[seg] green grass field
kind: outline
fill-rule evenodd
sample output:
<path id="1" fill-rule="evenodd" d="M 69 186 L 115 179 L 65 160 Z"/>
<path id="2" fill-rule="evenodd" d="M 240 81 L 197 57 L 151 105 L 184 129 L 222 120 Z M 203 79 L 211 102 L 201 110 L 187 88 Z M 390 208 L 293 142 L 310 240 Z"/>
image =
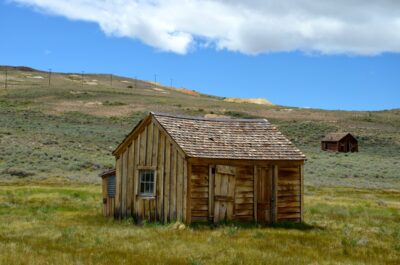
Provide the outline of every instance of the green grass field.
<path id="1" fill-rule="evenodd" d="M 49 87 L 46 73 L 8 69 L 8 88 L 0 87 L 0 264 L 255 264 L 400 264 L 400 110 L 369 112 L 331 111 L 227 102 L 220 97 L 182 92 L 148 82 L 115 76 L 111 87 L 109 75 L 85 75 L 83 83 L 79 75 L 54 73 Z M 242 118 L 268 118 L 307 155 L 305 170 L 305 225 L 282 224 L 278 227 L 241 226 L 234 224 L 217 227 L 190 227 L 180 230 L 173 224 L 167 225 L 147 224 L 142 227 L 133 226 L 130 221 L 114 221 L 101 217 L 101 197 L 98 173 L 113 166 L 112 150 L 148 111 L 170 112 L 191 115 Z M 360 153 L 340 154 L 320 151 L 320 140 L 326 132 L 349 131 L 359 137 Z M 0 71 L 0 84 L 4 77 Z"/>
<path id="2" fill-rule="evenodd" d="M 0 264 L 7 264 L 400 264 L 400 191 L 386 190 L 382 191 L 350 188 L 321 188 L 307 187 L 305 199 L 305 225 L 284 224 L 274 227 L 241 226 L 230 224 L 212 228 L 204 226 L 177 229 L 174 224 L 166 225 L 149 224 L 139 227 L 132 224 L 129 220 L 119 221 L 103 218 L 101 214 L 101 197 L 99 185 L 87 185 L 83 187 L 76 185 L 3 185 L 0 189 Z"/>

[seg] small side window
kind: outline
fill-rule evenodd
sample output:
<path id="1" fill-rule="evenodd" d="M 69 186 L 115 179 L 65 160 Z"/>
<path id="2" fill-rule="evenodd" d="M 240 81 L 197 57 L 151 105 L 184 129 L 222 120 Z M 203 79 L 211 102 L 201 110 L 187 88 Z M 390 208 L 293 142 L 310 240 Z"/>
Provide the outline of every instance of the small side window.
<path id="1" fill-rule="evenodd" d="M 109 176 L 107 179 L 107 189 L 108 197 L 114 198 L 115 196 L 115 176 Z"/>
<path id="2" fill-rule="evenodd" d="M 154 196 L 155 187 L 155 183 L 154 170 L 139 170 L 139 195 L 142 196 Z"/>

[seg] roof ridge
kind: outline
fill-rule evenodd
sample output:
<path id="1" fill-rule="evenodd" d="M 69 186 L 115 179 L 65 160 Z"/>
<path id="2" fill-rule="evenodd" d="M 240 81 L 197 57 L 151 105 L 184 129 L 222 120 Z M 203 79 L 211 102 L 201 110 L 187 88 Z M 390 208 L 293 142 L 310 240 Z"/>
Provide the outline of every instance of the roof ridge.
<path id="1" fill-rule="evenodd" d="M 248 123 L 257 122 L 261 122 L 269 124 L 271 123 L 266 119 L 261 119 L 263 118 L 257 119 L 244 119 L 224 118 L 209 118 L 194 116 L 175 114 L 157 112 L 150 112 L 151 115 L 158 116 L 174 118 L 182 119 L 195 120 L 205 121 L 224 122 L 250 122 Z"/>

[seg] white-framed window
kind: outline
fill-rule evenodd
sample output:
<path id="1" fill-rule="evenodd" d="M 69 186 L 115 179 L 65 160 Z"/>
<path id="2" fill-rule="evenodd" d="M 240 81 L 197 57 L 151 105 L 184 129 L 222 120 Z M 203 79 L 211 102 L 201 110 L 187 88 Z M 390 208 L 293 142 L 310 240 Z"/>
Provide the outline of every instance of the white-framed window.
<path id="1" fill-rule="evenodd" d="M 139 170 L 139 187 L 138 185 L 139 190 L 138 192 L 139 196 L 149 197 L 154 196 L 155 192 L 155 170 L 147 169 L 143 169 Z"/>

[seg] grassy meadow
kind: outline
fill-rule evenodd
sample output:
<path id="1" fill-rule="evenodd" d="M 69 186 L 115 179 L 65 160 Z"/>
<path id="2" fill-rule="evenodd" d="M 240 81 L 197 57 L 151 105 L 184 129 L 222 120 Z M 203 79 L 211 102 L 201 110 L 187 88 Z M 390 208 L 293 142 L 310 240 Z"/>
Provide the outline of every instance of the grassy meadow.
<path id="1" fill-rule="evenodd" d="M 0 264 L 187 264 L 400 264 L 400 192 L 392 190 L 374 191 L 351 188 L 315 188 L 307 187 L 305 201 L 306 209 L 305 214 L 306 224 L 284 224 L 274 227 L 243 226 L 232 224 L 211 228 L 207 226 L 195 226 L 182 229 L 173 224 L 168 225 L 146 224 L 140 227 L 133 225 L 130 220 L 118 221 L 102 218 L 99 185 L 80 186 L 76 185 L 5 185 L 0 188 Z"/>
<path id="2" fill-rule="evenodd" d="M 45 72 L 8 68 L 8 88 L 3 87 L 4 74 L 0 72 L 0 264 L 400 264 L 400 110 L 389 110 L 376 112 L 330 111 L 244 103 L 226 102 L 224 98 L 205 95 L 189 90 L 177 90 L 149 82 L 113 76 L 112 83 L 109 75 L 85 75 L 52 73 L 50 86 Z M 101 217 L 101 189 L 98 173 L 113 166 L 112 150 L 148 111 L 155 111 L 211 117 L 266 118 L 272 122 L 306 154 L 305 179 L 305 224 L 283 224 L 273 227 L 259 227 L 252 225 L 227 224 L 218 227 L 196 226 L 179 229 L 176 224 L 163 225 L 149 224 L 139 227 L 132 225 L 131 220 L 115 221 Z M 320 140 L 326 132 L 350 131 L 359 138 L 360 153 L 340 154 L 320 151 Z"/>

